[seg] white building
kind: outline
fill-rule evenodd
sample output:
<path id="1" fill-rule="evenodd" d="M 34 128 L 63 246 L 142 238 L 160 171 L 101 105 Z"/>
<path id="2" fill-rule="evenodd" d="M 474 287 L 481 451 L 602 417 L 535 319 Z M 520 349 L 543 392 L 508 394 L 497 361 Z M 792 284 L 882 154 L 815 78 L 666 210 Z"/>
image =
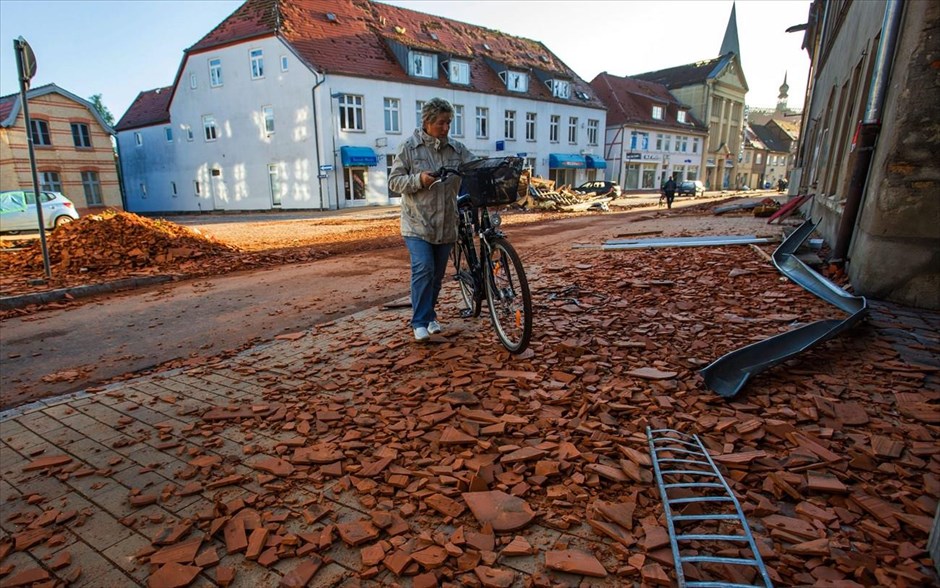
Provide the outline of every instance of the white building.
<path id="1" fill-rule="evenodd" d="M 387 174 L 398 146 L 417 128 L 421 103 L 433 97 L 444 97 L 456 107 L 451 134 L 479 156 L 519 155 L 526 159 L 534 174 L 573 184 L 604 175 L 603 143 L 606 118 L 604 107 L 591 88 L 539 42 L 380 3 L 345 0 L 249 0 L 185 53 L 173 86 L 141 93 L 116 127 L 128 209 L 137 212 L 297 209 L 331 209 L 360 205 L 397 203 L 397 195 L 387 191 Z"/>
<path id="2" fill-rule="evenodd" d="M 625 191 L 646 190 L 658 190 L 670 175 L 677 180 L 701 180 L 704 146 L 708 129 L 693 117 L 688 106 L 681 103 L 662 84 L 625 77 L 613 76 L 603 72 L 590 82 L 597 94 L 608 107 L 608 124 L 605 134 L 604 158 L 608 161 L 609 179 L 620 184 Z"/>

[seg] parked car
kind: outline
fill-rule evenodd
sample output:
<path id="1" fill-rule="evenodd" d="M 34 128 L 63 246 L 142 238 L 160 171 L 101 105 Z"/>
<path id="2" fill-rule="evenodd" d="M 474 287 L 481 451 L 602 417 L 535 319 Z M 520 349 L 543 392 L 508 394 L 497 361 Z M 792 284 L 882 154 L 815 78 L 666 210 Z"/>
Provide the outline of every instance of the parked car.
<path id="1" fill-rule="evenodd" d="M 700 181 L 683 181 L 678 184 L 677 191 L 677 195 L 680 196 L 686 195 L 696 197 L 704 195 L 705 191 L 705 185 Z"/>
<path id="2" fill-rule="evenodd" d="M 0 192 L 0 232 L 36 231 L 38 226 L 35 195 L 32 191 L 13 190 Z M 43 213 L 43 221 L 46 229 L 50 230 L 79 218 L 79 214 L 72 201 L 59 192 L 43 191 L 40 197 Z"/>
<path id="3" fill-rule="evenodd" d="M 622 193 L 622 189 L 620 185 L 614 182 L 597 180 L 587 182 L 573 189 L 575 191 L 583 194 L 606 195 L 612 192 L 614 197 L 619 197 Z"/>

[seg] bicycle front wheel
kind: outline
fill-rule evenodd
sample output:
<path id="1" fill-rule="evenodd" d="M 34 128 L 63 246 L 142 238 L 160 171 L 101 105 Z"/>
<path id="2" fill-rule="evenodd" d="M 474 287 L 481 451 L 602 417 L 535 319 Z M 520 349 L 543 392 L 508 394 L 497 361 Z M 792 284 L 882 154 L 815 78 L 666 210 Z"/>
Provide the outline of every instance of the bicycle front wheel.
<path id="1" fill-rule="evenodd" d="M 477 292 L 475 281 L 471 267 L 471 262 L 468 256 L 469 252 L 462 242 L 457 242 L 454 247 L 451 255 L 455 270 L 454 278 L 458 285 L 463 305 L 460 311 L 462 317 L 478 317 L 481 311 L 482 299 L 482 293 Z"/>
<path id="2" fill-rule="evenodd" d="M 498 337 L 505 348 L 512 353 L 520 353 L 526 349 L 530 341 L 532 328 L 532 307 L 530 291 L 521 261 L 516 251 L 505 239 L 496 238 L 490 244 L 485 265 L 485 287 L 491 320 Z"/>

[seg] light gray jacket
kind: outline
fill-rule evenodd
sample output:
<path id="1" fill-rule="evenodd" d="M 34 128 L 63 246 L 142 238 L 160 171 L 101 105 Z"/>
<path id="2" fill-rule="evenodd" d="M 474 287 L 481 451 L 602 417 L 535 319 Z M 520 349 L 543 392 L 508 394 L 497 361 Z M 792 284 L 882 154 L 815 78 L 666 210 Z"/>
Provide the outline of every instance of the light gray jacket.
<path id="1" fill-rule="evenodd" d="M 421 187 L 420 172 L 436 172 L 443 166 L 456 168 L 462 163 L 475 159 L 468 149 L 457 141 L 435 139 L 420 129 L 416 129 L 413 135 L 403 142 L 394 160 L 388 180 L 390 190 L 402 194 L 401 211 L 401 235 L 408 237 L 417 237 L 434 244 L 454 243 L 457 237 L 456 222 L 456 199 L 461 179 L 456 175 L 441 183 L 436 184 L 429 190 Z"/>

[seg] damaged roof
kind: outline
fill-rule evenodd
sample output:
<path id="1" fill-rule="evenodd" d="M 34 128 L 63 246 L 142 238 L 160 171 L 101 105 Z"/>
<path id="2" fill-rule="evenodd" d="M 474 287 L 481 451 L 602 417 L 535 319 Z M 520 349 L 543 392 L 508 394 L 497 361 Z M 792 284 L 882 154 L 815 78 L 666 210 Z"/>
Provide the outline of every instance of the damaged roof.
<path id="1" fill-rule="evenodd" d="M 620 125 L 634 123 L 704 133 L 708 128 L 693 116 L 687 106 L 678 101 L 665 86 L 659 83 L 628 77 L 614 76 L 603 71 L 589 83 L 608 109 L 607 120 L 608 125 Z M 652 108 L 655 104 L 664 108 L 664 119 L 653 119 Z M 680 110 L 686 110 L 686 123 L 679 122 L 677 116 Z"/>
<path id="2" fill-rule="evenodd" d="M 292 46 L 309 67 L 319 72 L 460 89 L 468 87 L 451 83 L 440 71 L 434 80 L 409 76 L 396 59 L 392 48 L 397 44 L 408 48 L 437 53 L 441 60 L 456 56 L 468 60 L 471 68 L 471 89 L 482 93 L 522 96 L 542 101 L 551 101 L 603 108 L 603 104 L 587 84 L 540 42 L 445 18 L 367 0 L 249 0 L 187 51 L 191 55 L 255 38 L 277 35 Z M 486 59 L 515 70 L 532 74 L 527 92 L 510 92 Z M 555 98 L 546 84 L 538 81 L 552 78 L 567 79 L 573 84 L 571 100 Z"/>
<path id="3" fill-rule="evenodd" d="M 173 88 L 172 85 L 147 91 L 140 92 L 134 101 L 115 127 L 115 131 L 122 131 L 170 122 L 169 106 Z"/>
<path id="4" fill-rule="evenodd" d="M 765 125 L 754 125 L 751 128 L 760 141 L 764 144 L 766 149 L 773 152 L 789 153 L 789 146 L 782 141 Z"/>
<path id="5" fill-rule="evenodd" d="M 732 58 L 734 53 L 728 53 L 716 58 L 656 71 L 637 74 L 631 77 L 637 79 L 655 82 L 663 85 L 670 89 L 685 87 L 691 85 L 704 83 L 708 79 L 715 77 Z"/>

